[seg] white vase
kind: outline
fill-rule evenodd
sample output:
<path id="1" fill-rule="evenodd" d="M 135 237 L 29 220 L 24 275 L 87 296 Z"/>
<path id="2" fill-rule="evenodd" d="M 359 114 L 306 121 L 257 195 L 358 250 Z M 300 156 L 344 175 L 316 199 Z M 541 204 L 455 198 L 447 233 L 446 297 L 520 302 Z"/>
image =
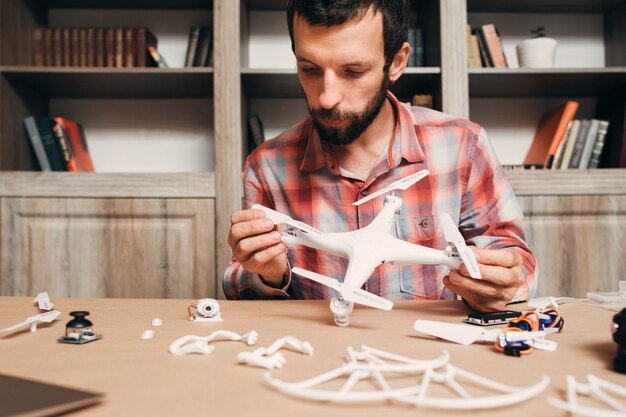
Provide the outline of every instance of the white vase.
<path id="1" fill-rule="evenodd" d="M 527 39 L 516 45 L 516 50 L 520 68 L 550 68 L 554 67 L 554 62 L 557 43 L 555 39 L 543 37 L 537 38 Z"/>

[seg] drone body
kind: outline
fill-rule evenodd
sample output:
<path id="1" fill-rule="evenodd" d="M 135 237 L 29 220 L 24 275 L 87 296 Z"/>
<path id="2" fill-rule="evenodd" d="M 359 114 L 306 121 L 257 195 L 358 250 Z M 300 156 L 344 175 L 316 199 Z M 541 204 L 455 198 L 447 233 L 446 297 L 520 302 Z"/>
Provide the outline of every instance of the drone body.
<path id="1" fill-rule="evenodd" d="M 258 204 L 254 204 L 251 208 L 263 210 L 274 223 L 283 225 L 283 242 L 289 247 L 303 245 L 345 258 L 349 260 L 346 274 L 342 283 L 335 279 L 296 267 L 292 271 L 297 274 L 335 289 L 340 295 L 339 301 L 331 301 L 331 309 L 335 314 L 335 322 L 345 327 L 354 302 L 386 310 L 392 309 L 393 302 L 361 289 L 377 266 L 387 262 L 399 265 L 428 264 L 435 265 L 445 265 L 452 269 L 459 269 L 463 262 L 473 278 L 481 279 L 480 273 L 474 253 L 466 245 L 464 240 L 447 212 L 441 215 L 445 238 L 451 245 L 442 250 L 435 249 L 407 242 L 396 237 L 394 231 L 394 219 L 402 204 L 402 199 L 392 192 L 396 189 L 406 189 L 428 174 L 428 170 L 422 170 L 398 181 L 379 191 L 353 204 L 357 205 L 388 192 L 393 194 L 386 196 L 383 208 L 369 225 L 353 231 L 336 233 L 325 233 L 283 214 Z M 344 317 L 338 321 L 338 316 Z"/>

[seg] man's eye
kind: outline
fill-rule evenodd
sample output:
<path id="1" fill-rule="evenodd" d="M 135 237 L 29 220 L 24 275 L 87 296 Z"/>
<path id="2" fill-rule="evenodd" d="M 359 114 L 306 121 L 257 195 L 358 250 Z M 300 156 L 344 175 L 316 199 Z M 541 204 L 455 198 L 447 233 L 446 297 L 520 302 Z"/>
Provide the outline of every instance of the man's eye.
<path id="1" fill-rule="evenodd" d="M 312 67 L 301 67 L 302 71 L 306 73 L 312 73 L 318 71 L 318 68 Z"/>
<path id="2" fill-rule="evenodd" d="M 363 71 L 359 71 L 349 70 L 347 71 L 346 72 L 347 76 L 354 78 L 359 78 L 365 74 L 365 72 Z"/>

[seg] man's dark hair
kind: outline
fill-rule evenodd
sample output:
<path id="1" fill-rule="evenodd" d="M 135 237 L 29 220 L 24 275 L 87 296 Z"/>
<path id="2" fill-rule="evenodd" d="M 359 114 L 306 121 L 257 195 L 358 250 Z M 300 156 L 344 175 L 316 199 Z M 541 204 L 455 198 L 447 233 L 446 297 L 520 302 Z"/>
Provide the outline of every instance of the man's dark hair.
<path id="1" fill-rule="evenodd" d="M 288 25 L 293 51 L 295 47 L 293 31 L 294 19 L 296 13 L 312 26 L 335 26 L 351 21 L 361 19 L 371 6 L 376 13 L 381 12 L 383 19 L 383 32 L 385 63 L 385 71 L 389 68 L 395 55 L 407 39 L 409 15 L 410 13 L 409 0 L 289 0 L 287 12 Z"/>

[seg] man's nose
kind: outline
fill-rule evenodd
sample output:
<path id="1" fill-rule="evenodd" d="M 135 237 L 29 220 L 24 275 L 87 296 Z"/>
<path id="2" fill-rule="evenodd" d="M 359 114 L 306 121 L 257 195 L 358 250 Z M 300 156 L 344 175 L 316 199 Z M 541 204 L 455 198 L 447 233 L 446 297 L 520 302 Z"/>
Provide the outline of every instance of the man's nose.
<path id="1" fill-rule="evenodd" d="M 319 97 L 319 103 L 321 107 L 327 109 L 331 109 L 341 102 L 342 97 L 341 94 L 337 78 L 333 72 L 327 71 L 324 75 L 323 81 L 322 90 Z"/>

